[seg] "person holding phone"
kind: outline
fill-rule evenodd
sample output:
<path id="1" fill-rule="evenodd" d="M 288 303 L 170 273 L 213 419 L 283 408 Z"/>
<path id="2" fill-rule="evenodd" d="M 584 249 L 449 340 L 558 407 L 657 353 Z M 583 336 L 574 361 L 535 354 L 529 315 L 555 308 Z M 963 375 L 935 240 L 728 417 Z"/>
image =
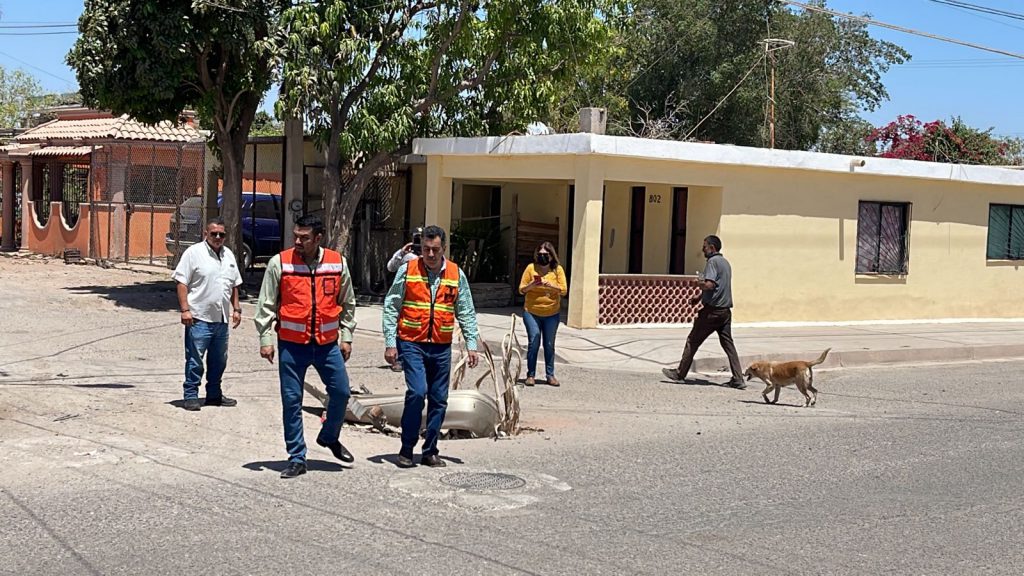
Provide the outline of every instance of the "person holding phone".
<path id="1" fill-rule="evenodd" d="M 535 385 L 536 368 L 539 349 L 543 340 L 546 380 L 550 386 L 560 386 L 559 382 L 555 376 L 555 339 L 560 317 L 561 298 L 567 294 L 568 290 L 564 272 L 553 245 L 548 242 L 542 242 L 534 252 L 534 262 L 525 267 L 518 291 L 525 296 L 524 312 L 523 317 L 528 337 L 527 370 L 526 386 Z"/>
<path id="2" fill-rule="evenodd" d="M 418 227 L 413 230 L 412 241 L 406 244 L 394 253 L 386 266 L 389 273 L 396 273 L 402 265 L 419 257 L 422 252 L 422 243 L 423 227 Z M 391 364 L 391 370 L 395 372 L 402 372 L 403 368 L 400 355 Z"/>

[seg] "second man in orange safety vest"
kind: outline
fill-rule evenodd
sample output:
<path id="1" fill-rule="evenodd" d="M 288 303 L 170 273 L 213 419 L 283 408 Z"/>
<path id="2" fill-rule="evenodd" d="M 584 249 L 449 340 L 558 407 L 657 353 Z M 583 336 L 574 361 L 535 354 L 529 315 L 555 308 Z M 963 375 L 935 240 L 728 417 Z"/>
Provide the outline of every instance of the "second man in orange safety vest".
<path id="1" fill-rule="evenodd" d="M 382 319 L 386 350 L 384 359 L 391 365 L 400 354 L 407 387 L 402 422 L 402 443 L 398 458 L 399 467 L 413 467 L 413 450 L 420 433 L 425 400 L 427 405 L 427 421 L 421 463 L 433 467 L 445 466 L 436 446 L 446 411 L 450 378 L 451 351 L 455 322 L 459 323 L 466 341 L 469 367 L 476 367 L 477 360 L 478 327 L 468 281 L 457 265 L 444 257 L 445 231 L 437 226 L 427 226 L 422 232 L 421 257 L 408 262 L 399 268 L 394 283 L 385 298 Z"/>

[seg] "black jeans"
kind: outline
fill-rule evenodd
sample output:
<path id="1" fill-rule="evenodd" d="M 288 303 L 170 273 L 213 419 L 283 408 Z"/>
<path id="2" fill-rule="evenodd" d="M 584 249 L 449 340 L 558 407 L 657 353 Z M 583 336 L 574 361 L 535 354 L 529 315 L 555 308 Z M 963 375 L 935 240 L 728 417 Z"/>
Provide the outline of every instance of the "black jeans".
<path id="1" fill-rule="evenodd" d="M 743 382 L 742 370 L 738 356 L 731 333 L 731 309 L 704 307 L 699 312 L 690 333 L 687 338 L 683 354 L 678 366 L 678 372 L 681 378 L 685 378 L 692 366 L 694 356 L 701 345 L 711 334 L 717 332 L 719 336 L 720 343 L 728 358 L 733 382 Z"/>

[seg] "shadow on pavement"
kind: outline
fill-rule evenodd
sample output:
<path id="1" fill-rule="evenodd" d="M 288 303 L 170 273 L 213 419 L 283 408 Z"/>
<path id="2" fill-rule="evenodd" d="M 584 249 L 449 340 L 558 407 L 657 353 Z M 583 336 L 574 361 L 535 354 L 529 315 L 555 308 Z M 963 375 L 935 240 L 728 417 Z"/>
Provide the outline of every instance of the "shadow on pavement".
<path id="1" fill-rule="evenodd" d="M 382 454 L 369 457 L 367 460 L 377 464 L 388 463 L 398 467 L 398 455 L 397 452 L 395 453 Z M 454 464 L 462 464 L 466 463 L 462 459 L 441 454 L 438 455 L 441 459 Z M 420 456 L 416 455 L 413 460 L 418 468 L 420 465 Z"/>
<path id="2" fill-rule="evenodd" d="M 786 403 L 780 402 L 773 404 L 766 403 L 762 401 L 752 400 L 741 400 L 740 403 L 757 405 L 764 406 L 792 407 L 797 408 L 803 408 L 803 404 L 798 404 Z"/>
<path id="3" fill-rule="evenodd" d="M 658 382 L 682 386 L 714 386 L 725 387 L 722 383 L 711 381 L 704 379 L 689 378 L 681 382 L 671 380 L 663 378 Z"/>
<path id="4" fill-rule="evenodd" d="M 241 466 L 244 468 L 253 471 L 257 471 L 270 470 L 276 472 L 282 472 L 290 463 L 286 460 L 276 460 L 274 461 L 259 461 L 247 463 Z M 317 471 L 340 472 L 345 468 L 337 463 L 319 460 L 314 460 L 308 459 L 306 463 L 308 471 Z"/>
<path id="5" fill-rule="evenodd" d="M 116 306 L 129 308 L 142 311 L 170 311 L 177 310 L 178 306 L 176 294 L 175 282 L 171 280 L 154 281 L 122 286 L 109 286 L 89 285 L 69 287 L 65 289 L 75 294 L 94 294 L 113 302 Z"/>

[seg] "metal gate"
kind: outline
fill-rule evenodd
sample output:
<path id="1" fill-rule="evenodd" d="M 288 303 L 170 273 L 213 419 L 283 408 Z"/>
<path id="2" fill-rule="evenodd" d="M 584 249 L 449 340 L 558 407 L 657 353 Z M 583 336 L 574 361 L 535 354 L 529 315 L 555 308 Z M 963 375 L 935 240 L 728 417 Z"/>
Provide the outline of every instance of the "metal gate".
<path id="1" fill-rule="evenodd" d="M 187 247 L 200 240 L 206 213 L 203 198 L 204 183 L 207 179 L 204 143 L 169 143 L 147 142 L 127 143 L 122 141 L 105 143 L 94 147 L 91 155 L 90 186 L 90 206 L 92 255 L 97 259 L 154 264 L 170 263 Z"/>

